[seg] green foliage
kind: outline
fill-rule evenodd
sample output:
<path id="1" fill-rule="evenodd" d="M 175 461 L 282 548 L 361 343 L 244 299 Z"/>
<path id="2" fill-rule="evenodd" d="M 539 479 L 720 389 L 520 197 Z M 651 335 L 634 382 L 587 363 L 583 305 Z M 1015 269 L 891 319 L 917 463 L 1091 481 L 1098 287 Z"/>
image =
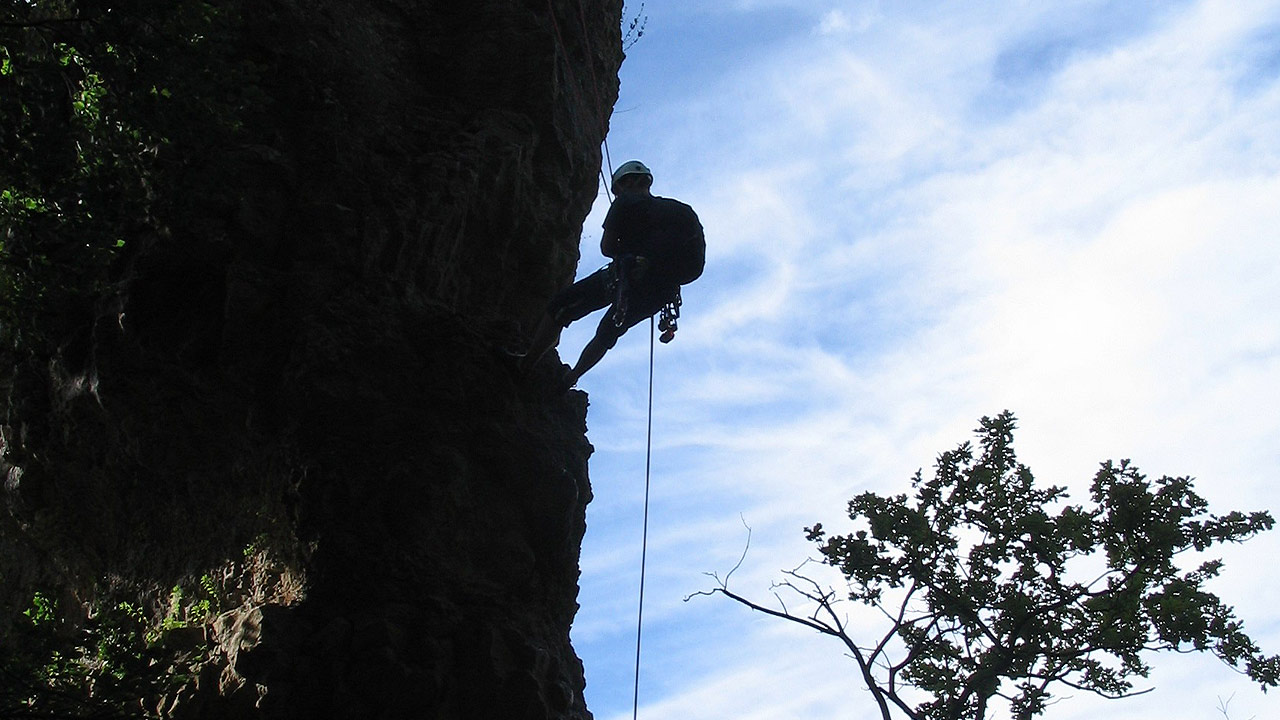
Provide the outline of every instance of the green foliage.
<path id="1" fill-rule="evenodd" d="M 981 420 L 979 450 L 967 443 L 938 457 L 933 477 L 914 476 L 914 496 L 862 493 L 847 506 L 854 531 L 830 536 L 820 523 L 806 530 L 825 561 L 848 579 L 848 598 L 881 609 L 892 622 L 889 632 L 869 647 L 853 642 L 833 605 L 842 598 L 796 572 L 786 585 L 817 604 L 811 617 L 769 610 L 720 588 L 737 601 L 840 638 L 852 653 L 886 720 L 892 707 L 917 720 L 982 720 L 993 697 L 1005 699 L 1015 719 L 1042 714 L 1058 685 L 1116 698 L 1134 694 L 1134 680 L 1148 675 L 1147 650 L 1209 651 L 1266 688 L 1280 684 L 1280 656 L 1264 656 L 1227 605 L 1205 587 L 1223 565 L 1214 559 L 1184 569 L 1183 558 L 1222 543 L 1239 543 L 1274 525 L 1267 512 L 1212 514 L 1187 477 L 1149 480 L 1127 461 L 1104 463 L 1093 479 L 1090 504 L 1070 504 L 1064 487 L 1036 487 L 1029 469 L 1017 462 L 1012 445 L 1015 420 L 1009 412 Z"/>
<path id="2" fill-rule="evenodd" d="M 182 628 L 201 626 L 222 610 L 223 601 L 221 592 L 212 578 L 207 573 L 200 578 L 194 597 L 190 597 L 181 585 L 175 585 L 171 590 L 166 613 L 160 625 L 160 630 L 167 631 Z"/>
<path id="3" fill-rule="evenodd" d="M 31 621 L 32 625 L 37 627 L 50 625 L 54 620 L 55 602 L 46 596 L 44 593 L 36 592 L 33 597 L 31 607 L 24 611 L 23 615 Z"/>
<path id="4" fill-rule="evenodd" d="M 184 243 L 218 245 L 245 190 L 228 180 L 238 169 L 220 161 L 250 145 L 278 141 L 262 120 L 282 115 L 262 85 L 294 86 L 262 67 L 281 67 L 272 31 L 283 23 L 280 5 L 231 0 L 19 0 L 0 8 L 0 295 L 0 387 L 6 391 L 6 440 L 50 432 L 46 379 L 51 358 L 87 368 L 103 322 L 119 323 L 120 295 L 140 270 L 131 264 L 155 245 Z M 208 575 L 198 583 L 186 582 L 156 602 L 151 590 L 107 591 L 85 578 L 75 579 L 78 595 L 97 599 L 71 602 L 69 590 L 44 588 L 32 595 L 30 608 L 12 610 L 0 623 L 0 717 L 136 717 L 183 672 L 183 654 L 197 655 L 205 624 L 227 601 Z M 20 497 L 48 503 L 50 507 L 17 506 L 58 527 L 59 505 L 76 506 L 93 498 L 61 497 L 31 481 Z M 5 444 L 5 463 L 24 465 L 22 441 Z M 80 477 L 69 488 L 95 482 Z M 188 248 L 165 248 L 180 257 Z"/>
<path id="5" fill-rule="evenodd" d="M 11 3 L 0 25 L 0 154 L 6 159 L 0 183 L 0 348 L 45 357 L 65 347 L 72 335 L 85 335 L 95 316 L 95 304 L 112 291 L 112 264 L 130 243 L 163 239 L 188 208 L 190 194 L 171 192 L 176 187 L 203 191 L 192 165 L 212 148 L 232 142 L 246 115 L 262 98 L 256 84 L 256 65 L 235 55 L 237 48 L 208 40 L 239 21 L 235 3 L 212 4 L 198 0 L 43 0 L 39 3 Z"/>
<path id="6" fill-rule="evenodd" d="M 72 624 L 63 616 L 57 603 L 46 594 L 36 592 L 30 608 L 24 613 L 31 623 L 17 626 L 0 653 L 0 717 L 67 718 L 85 717 L 110 718 L 138 717 L 141 713 L 140 700 L 163 685 L 155 656 L 143 640 L 147 626 L 146 618 L 133 607 L 123 603 L 100 610 L 81 624 Z"/>
<path id="7" fill-rule="evenodd" d="M 0 717 L 63 718 L 123 718 L 158 717 L 152 708 L 189 679 L 190 665 L 208 652 L 203 642 L 173 642 L 176 631 L 194 629 L 196 638 L 202 637 L 202 627 L 218 609 L 217 587 L 207 574 L 193 594 L 176 585 L 172 590 L 164 617 L 158 620 L 135 602 L 108 599 L 92 604 L 86 616 L 73 617 L 74 608 L 61 608 L 49 593 L 35 592 L 29 608 L 22 613 L 28 622 L 18 624 L 0 647 Z"/>

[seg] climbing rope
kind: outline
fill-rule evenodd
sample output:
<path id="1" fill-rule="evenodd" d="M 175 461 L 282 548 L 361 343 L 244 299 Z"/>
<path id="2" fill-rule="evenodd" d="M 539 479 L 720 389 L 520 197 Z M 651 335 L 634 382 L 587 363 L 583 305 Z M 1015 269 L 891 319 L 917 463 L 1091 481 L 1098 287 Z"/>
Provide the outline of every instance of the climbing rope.
<path id="1" fill-rule="evenodd" d="M 635 673 L 633 700 L 633 720 L 637 720 L 640 676 L 645 575 L 651 468 L 655 318 L 650 316 L 650 343 L 648 397 L 648 414 L 646 436 L 645 486 L 642 531 L 642 545 L 636 640 Z M 607 140 L 607 118 L 603 101 L 599 94 L 599 83 L 595 73 L 593 53 L 583 5 L 579 0 L 578 7 L 588 69 L 591 75 L 591 89 L 595 98 L 596 112 L 600 125 L 603 154 L 608 172 L 602 167 L 599 174 L 608 200 L 612 205 L 614 198 L 611 189 L 611 177 L 614 170 Z M 551 0 L 547 0 L 549 16 L 551 20 L 559 53 L 564 55 L 567 79 L 577 101 L 575 109 L 587 104 L 582 94 Z M 663 343 L 668 342 L 675 329 L 675 318 L 669 320 L 664 308 Z M 678 318 L 678 304 L 674 314 Z"/>
<path id="2" fill-rule="evenodd" d="M 650 342 L 648 396 L 648 416 L 646 438 L 645 485 L 643 509 L 642 538 L 642 546 L 636 641 L 635 679 L 633 701 L 633 720 L 638 717 L 638 704 L 641 658 L 641 643 L 642 633 L 646 559 L 647 551 L 647 533 L 649 509 L 653 404 L 654 350 L 654 318 L 650 316 Z"/>

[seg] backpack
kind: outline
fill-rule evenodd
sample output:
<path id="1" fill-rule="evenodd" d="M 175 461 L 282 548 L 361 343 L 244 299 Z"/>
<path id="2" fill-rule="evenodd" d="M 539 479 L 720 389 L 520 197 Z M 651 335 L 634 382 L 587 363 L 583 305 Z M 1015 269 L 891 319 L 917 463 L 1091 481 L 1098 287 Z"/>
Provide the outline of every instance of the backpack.
<path id="1" fill-rule="evenodd" d="M 702 274 L 705 264 L 706 243 L 703 228 L 694 210 L 688 205 L 677 200 L 661 197 L 654 197 L 651 211 L 652 229 L 652 245 L 660 261 L 655 270 L 660 273 L 662 278 L 679 285 L 691 283 Z"/>

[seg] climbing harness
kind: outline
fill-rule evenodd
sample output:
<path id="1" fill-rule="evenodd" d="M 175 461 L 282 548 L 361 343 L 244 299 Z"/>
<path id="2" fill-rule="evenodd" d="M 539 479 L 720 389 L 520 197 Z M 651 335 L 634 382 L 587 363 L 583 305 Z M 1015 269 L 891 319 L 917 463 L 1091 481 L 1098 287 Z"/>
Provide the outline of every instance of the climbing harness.
<path id="1" fill-rule="evenodd" d="M 662 332 L 658 340 L 665 344 L 671 342 L 674 338 L 677 328 L 677 322 L 680 316 L 680 308 L 682 304 L 682 299 L 679 289 L 677 289 L 674 299 L 662 308 L 660 320 L 658 322 L 658 329 Z"/>
<path id="2" fill-rule="evenodd" d="M 638 717 L 638 703 L 641 657 L 641 640 L 642 634 L 646 560 L 647 550 L 647 534 L 649 511 L 653 408 L 654 348 L 654 318 L 650 316 L 650 342 L 648 396 L 648 415 L 646 437 L 645 484 L 644 493 L 642 533 L 642 544 L 636 642 L 635 679 L 633 701 L 633 720 Z"/>
<path id="3" fill-rule="evenodd" d="M 637 258 L 633 255 L 621 255 L 608 265 L 608 287 L 614 298 L 612 306 L 613 315 L 612 319 L 616 328 L 622 328 L 626 322 L 631 277 Z"/>
<path id="4" fill-rule="evenodd" d="M 627 314 L 630 279 L 632 270 L 638 259 L 632 255 L 622 255 L 607 266 L 607 287 L 614 298 L 612 319 L 615 327 L 621 328 L 625 323 Z M 662 307 L 657 327 L 661 334 L 658 339 L 665 344 L 672 341 L 678 328 L 678 322 L 682 300 L 680 290 L 677 286 L 673 299 Z"/>

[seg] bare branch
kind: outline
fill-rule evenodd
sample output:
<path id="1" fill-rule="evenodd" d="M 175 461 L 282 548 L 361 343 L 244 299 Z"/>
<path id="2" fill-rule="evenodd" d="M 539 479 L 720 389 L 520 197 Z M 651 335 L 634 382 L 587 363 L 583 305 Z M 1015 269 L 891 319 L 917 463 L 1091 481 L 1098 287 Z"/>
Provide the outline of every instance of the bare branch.
<path id="1" fill-rule="evenodd" d="M 724 587 L 720 587 L 707 591 L 702 591 L 694 595 L 712 595 L 718 593 L 744 605 L 753 610 L 803 625 L 826 635 L 840 636 L 834 629 L 822 623 L 773 609 L 756 603 L 736 594 Z"/>
<path id="2" fill-rule="evenodd" d="M 743 563 L 749 549 L 751 537 L 751 528 L 745 523 L 745 519 L 739 516 L 747 530 L 747 537 L 742 554 L 737 562 L 731 570 L 727 573 L 723 579 L 715 572 L 705 572 L 703 574 L 715 580 L 720 589 L 727 590 L 729 580 L 734 572 L 736 572 Z M 708 596 L 714 594 L 714 591 L 698 591 L 684 597 L 683 601 L 688 602 L 692 597 L 699 596 Z"/>
<path id="3" fill-rule="evenodd" d="M 872 656 L 880 655 L 885 649 L 891 640 L 905 624 L 904 621 L 909 605 L 911 599 L 920 585 L 913 582 L 906 592 L 896 618 L 890 616 L 893 622 L 888 632 L 883 636 L 881 640 L 876 646 Z M 889 612 L 884 611 L 887 617 Z"/>
<path id="4" fill-rule="evenodd" d="M 1154 687 L 1144 689 L 1130 692 L 1118 693 L 1108 693 L 1096 688 L 1087 687 L 1071 681 L 1064 677 L 1057 677 L 1056 681 L 1078 690 L 1086 691 L 1104 698 L 1105 699 L 1122 699 L 1146 694 L 1154 691 Z"/>
<path id="5" fill-rule="evenodd" d="M 1217 710 L 1223 715 L 1224 720 L 1230 720 L 1230 717 L 1228 713 L 1228 708 L 1230 703 L 1234 698 L 1235 692 L 1224 701 L 1219 696 Z M 1256 720 L 1256 715 L 1250 717 L 1249 720 Z"/>
<path id="6" fill-rule="evenodd" d="M 752 530 L 749 525 L 745 522 L 745 517 L 740 514 L 740 520 L 747 531 L 747 536 L 742 553 L 738 561 L 726 575 L 724 581 L 726 587 L 733 573 L 737 571 L 742 565 L 749 550 L 752 534 Z"/>

